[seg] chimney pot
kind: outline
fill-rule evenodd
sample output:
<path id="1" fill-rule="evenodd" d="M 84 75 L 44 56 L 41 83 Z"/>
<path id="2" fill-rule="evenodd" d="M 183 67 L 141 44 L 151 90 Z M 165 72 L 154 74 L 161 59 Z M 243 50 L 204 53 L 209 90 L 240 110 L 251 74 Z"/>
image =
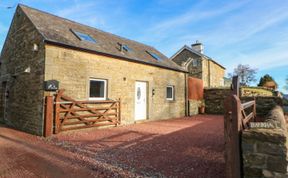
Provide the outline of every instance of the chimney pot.
<path id="1" fill-rule="evenodd" d="M 202 43 L 200 43 L 197 39 L 195 43 L 191 45 L 192 49 L 202 54 L 204 53 L 204 47 Z"/>

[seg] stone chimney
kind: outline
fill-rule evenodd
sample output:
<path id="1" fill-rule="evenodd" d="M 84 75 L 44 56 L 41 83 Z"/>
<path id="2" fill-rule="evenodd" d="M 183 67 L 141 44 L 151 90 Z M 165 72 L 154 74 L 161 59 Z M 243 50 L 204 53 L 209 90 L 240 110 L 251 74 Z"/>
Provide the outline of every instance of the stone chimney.
<path id="1" fill-rule="evenodd" d="M 200 43 L 197 39 L 196 43 L 195 43 L 191 45 L 192 49 L 202 54 L 204 53 L 204 47 L 202 43 Z"/>

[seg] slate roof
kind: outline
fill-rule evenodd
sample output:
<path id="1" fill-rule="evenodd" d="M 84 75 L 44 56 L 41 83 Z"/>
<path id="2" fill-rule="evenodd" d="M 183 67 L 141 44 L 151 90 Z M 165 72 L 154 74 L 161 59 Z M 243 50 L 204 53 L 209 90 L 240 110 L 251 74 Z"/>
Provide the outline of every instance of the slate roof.
<path id="1" fill-rule="evenodd" d="M 156 66 L 177 71 L 186 72 L 179 66 L 153 47 L 131 40 L 85 25 L 63 18 L 42 11 L 23 5 L 17 6 L 24 12 L 31 21 L 47 43 L 58 45 L 84 51 L 89 52 L 100 54 L 140 63 Z M 98 42 L 94 43 L 80 40 L 71 30 L 87 34 L 96 40 Z M 120 50 L 120 44 L 126 45 L 132 50 L 128 52 Z M 150 55 L 147 51 L 154 53 L 161 58 L 161 60 L 157 60 Z"/>
<path id="2" fill-rule="evenodd" d="M 186 45 L 183 46 L 183 47 L 172 56 L 171 55 L 170 60 L 174 60 L 172 59 L 174 58 L 184 50 L 186 49 L 187 50 L 199 56 L 199 57 L 203 57 L 213 62 L 219 66 L 224 69 L 226 69 L 225 67 L 218 63 L 213 59 L 193 49 Z"/>

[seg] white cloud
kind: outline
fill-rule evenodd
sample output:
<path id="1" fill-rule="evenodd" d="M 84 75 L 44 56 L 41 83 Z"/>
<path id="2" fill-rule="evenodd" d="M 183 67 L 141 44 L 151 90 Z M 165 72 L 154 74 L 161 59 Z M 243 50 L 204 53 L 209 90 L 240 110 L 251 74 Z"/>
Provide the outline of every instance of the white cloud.
<path id="1" fill-rule="evenodd" d="M 288 65 L 288 60 L 287 45 L 288 37 L 287 33 L 288 27 L 281 29 L 281 25 L 285 24 L 288 20 L 288 12 L 285 5 L 283 5 L 277 8 L 267 5 L 267 2 L 263 7 L 255 8 L 260 4 L 254 3 L 256 4 L 235 4 L 229 5 L 219 10 L 211 11 L 208 9 L 200 14 L 201 24 L 199 21 L 192 18 L 193 13 L 181 15 L 174 19 L 166 21 L 151 29 L 157 29 L 161 30 L 160 35 L 156 32 L 149 36 L 143 35 L 147 42 L 149 40 L 161 44 L 159 47 L 165 54 L 170 56 L 173 54 L 185 44 L 190 44 L 197 39 L 201 40 L 207 46 L 208 55 L 219 60 L 218 62 L 222 64 L 231 72 L 233 68 L 240 63 L 245 64 L 249 64 L 262 70 Z M 207 28 L 203 28 L 203 24 L 209 24 L 212 17 L 214 22 L 214 19 L 218 15 L 222 20 L 217 19 L 215 24 Z M 234 7 L 235 12 L 230 13 L 229 6 Z M 187 28 L 188 26 L 192 26 L 192 28 Z"/>
<path id="2" fill-rule="evenodd" d="M 58 16 L 67 18 L 78 22 L 92 26 L 103 26 L 105 25 L 105 21 L 103 17 L 102 19 L 103 14 L 98 13 L 99 6 L 95 1 L 91 2 L 90 1 L 86 2 L 79 2 L 74 0 L 74 3 L 70 6 L 66 8 L 53 12 Z"/>
<path id="3" fill-rule="evenodd" d="M 233 52 L 227 56 L 226 55 L 225 66 L 227 66 L 227 71 L 230 72 L 239 64 L 248 64 L 252 67 L 254 68 L 258 68 L 260 70 L 267 70 L 279 67 L 288 66 L 288 55 L 287 51 L 288 41 L 288 37 L 287 35 L 287 40 L 283 39 L 283 41 L 273 43 L 268 49 L 264 50 L 253 51 L 245 53 L 246 52 Z M 229 60 L 226 59 L 231 59 Z"/>
<path id="4" fill-rule="evenodd" d="M 238 1 L 240 2 L 228 4 L 220 8 L 217 8 L 213 10 L 209 9 L 205 10 L 201 9 L 197 9 L 206 5 L 202 3 L 198 4 L 183 14 L 180 15 L 171 19 L 161 22 L 151 29 L 151 31 L 162 32 L 169 29 L 178 28 L 189 23 L 194 23 L 201 20 L 221 15 L 232 11 L 239 8 L 248 2 L 246 1 Z"/>
<path id="5" fill-rule="evenodd" d="M 252 37 L 257 36 L 262 32 L 270 28 L 272 28 L 281 23 L 288 20 L 288 12 L 286 8 L 281 8 L 269 11 L 269 13 L 264 12 L 255 14 L 254 15 L 253 8 L 243 12 L 222 20 L 224 21 L 218 25 L 215 29 L 209 30 L 202 34 L 205 38 L 208 43 L 221 46 L 230 45 L 236 43 L 242 42 L 247 40 L 251 40 Z M 269 33 L 272 35 L 273 32 Z"/>
<path id="6" fill-rule="evenodd" d="M 55 13 L 60 16 L 63 17 L 71 16 L 80 15 L 87 12 L 87 9 L 90 9 L 93 5 L 94 7 L 94 3 L 90 2 L 82 3 L 80 4 L 76 2 L 78 1 L 74 1 L 74 3 L 70 6 L 60 10 L 56 11 Z"/>

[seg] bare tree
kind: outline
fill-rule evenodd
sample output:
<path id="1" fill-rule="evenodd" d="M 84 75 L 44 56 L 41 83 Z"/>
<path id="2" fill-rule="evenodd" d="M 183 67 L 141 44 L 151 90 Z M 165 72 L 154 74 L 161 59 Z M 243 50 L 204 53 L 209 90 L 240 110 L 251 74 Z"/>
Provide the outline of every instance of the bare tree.
<path id="1" fill-rule="evenodd" d="M 245 65 L 239 64 L 234 70 L 232 74 L 227 74 L 231 77 L 237 75 L 239 76 L 240 84 L 242 86 L 248 86 L 251 82 L 255 82 L 256 80 L 256 76 L 255 76 L 257 72 L 257 70 L 256 68 L 252 68 L 248 65 Z"/>

